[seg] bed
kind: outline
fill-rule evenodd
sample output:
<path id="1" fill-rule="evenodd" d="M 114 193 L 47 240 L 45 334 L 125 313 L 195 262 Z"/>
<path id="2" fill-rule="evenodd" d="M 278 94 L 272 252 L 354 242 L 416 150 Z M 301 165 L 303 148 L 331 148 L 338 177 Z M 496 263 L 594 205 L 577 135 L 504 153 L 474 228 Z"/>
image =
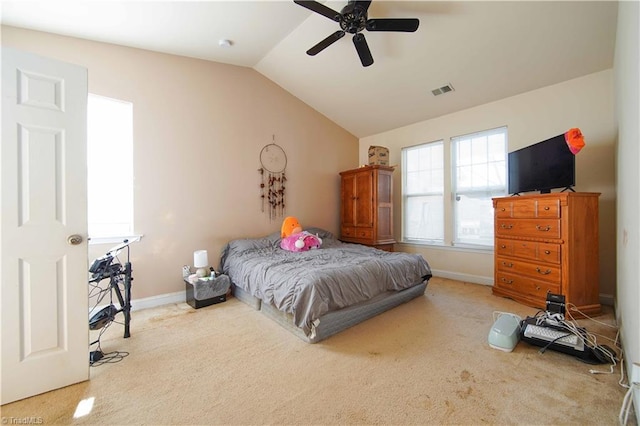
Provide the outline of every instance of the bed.
<path id="1" fill-rule="evenodd" d="M 308 343 L 316 343 L 345 329 L 417 297 L 423 295 L 431 275 L 430 267 L 423 257 L 416 254 L 388 252 L 361 245 L 340 242 L 330 232 L 317 228 L 307 228 L 306 231 L 316 234 L 322 239 L 322 248 L 301 252 L 293 252 L 280 249 L 280 234 L 276 233 L 261 238 L 232 240 L 223 248 L 220 266 L 221 271 L 231 279 L 234 296 L 270 317 Z"/>

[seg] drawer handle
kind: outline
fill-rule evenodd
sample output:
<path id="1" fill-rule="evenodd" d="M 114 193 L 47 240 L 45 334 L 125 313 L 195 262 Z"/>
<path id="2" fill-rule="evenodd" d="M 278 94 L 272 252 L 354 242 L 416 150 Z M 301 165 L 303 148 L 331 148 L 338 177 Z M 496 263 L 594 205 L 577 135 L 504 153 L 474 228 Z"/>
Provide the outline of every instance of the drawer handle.
<path id="1" fill-rule="evenodd" d="M 536 286 L 536 291 L 540 291 L 541 290 L 540 286 Z"/>
<path id="2" fill-rule="evenodd" d="M 509 268 L 513 267 L 513 263 L 508 263 L 503 261 L 503 263 L 502 261 L 503 266 L 509 267 Z"/>
<path id="3" fill-rule="evenodd" d="M 550 207 L 549 206 L 545 206 L 544 209 L 544 210 L 548 210 L 546 211 L 550 210 Z"/>
<path id="4" fill-rule="evenodd" d="M 507 225 L 505 224 L 501 224 L 501 228 L 506 229 L 512 229 L 513 225 L 511 224 Z"/>
<path id="5" fill-rule="evenodd" d="M 501 245 L 500 247 L 503 249 L 507 248 L 506 247 L 506 245 Z"/>
<path id="6" fill-rule="evenodd" d="M 551 273 L 552 271 L 549 269 L 545 270 L 547 271 L 543 271 L 538 267 L 537 266 L 536 271 L 539 273 L 543 275 L 547 275 Z"/>
<path id="7" fill-rule="evenodd" d="M 536 224 L 536 229 L 543 232 L 549 231 L 551 228 L 551 226 L 541 227 L 543 226 L 537 225 Z"/>
<path id="8" fill-rule="evenodd" d="M 545 250 L 544 253 L 548 255 L 548 254 L 552 253 L 548 250 Z"/>
<path id="9" fill-rule="evenodd" d="M 512 284 L 513 282 L 513 280 L 507 279 L 503 277 L 502 279 L 501 277 L 501 281 L 504 283 L 508 284 Z"/>
<path id="10" fill-rule="evenodd" d="M 507 210 L 505 208 L 501 208 L 502 213 L 503 212 Z"/>

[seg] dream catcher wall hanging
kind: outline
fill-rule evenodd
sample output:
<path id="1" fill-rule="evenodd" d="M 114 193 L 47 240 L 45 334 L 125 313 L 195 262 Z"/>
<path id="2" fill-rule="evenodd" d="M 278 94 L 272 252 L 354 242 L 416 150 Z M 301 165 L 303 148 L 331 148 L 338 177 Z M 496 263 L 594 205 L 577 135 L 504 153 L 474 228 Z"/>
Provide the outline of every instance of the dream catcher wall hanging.
<path id="1" fill-rule="evenodd" d="M 283 148 L 273 142 L 263 147 L 260 153 L 260 162 L 262 167 L 258 170 L 261 175 L 261 196 L 262 212 L 268 211 L 270 220 L 284 217 L 285 207 L 285 183 L 287 179 L 285 173 L 287 162 L 287 158 Z"/>

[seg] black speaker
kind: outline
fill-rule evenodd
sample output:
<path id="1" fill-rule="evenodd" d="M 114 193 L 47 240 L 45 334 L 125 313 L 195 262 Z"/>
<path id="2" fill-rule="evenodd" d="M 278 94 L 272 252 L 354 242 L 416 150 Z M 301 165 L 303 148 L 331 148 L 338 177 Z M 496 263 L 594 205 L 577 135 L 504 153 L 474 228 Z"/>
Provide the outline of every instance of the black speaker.
<path id="1" fill-rule="evenodd" d="M 550 313 L 554 313 L 565 314 L 565 296 L 563 295 L 554 294 L 549 292 L 546 299 L 546 311 Z"/>
<path id="2" fill-rule="evenodd" d="M 91 317 L 89 321 L 89 330 L 97 330 L 102 328 L 108 323 L 114 320 L 116 314 L 119 312 L 113 304 L 102 309 Z"/>

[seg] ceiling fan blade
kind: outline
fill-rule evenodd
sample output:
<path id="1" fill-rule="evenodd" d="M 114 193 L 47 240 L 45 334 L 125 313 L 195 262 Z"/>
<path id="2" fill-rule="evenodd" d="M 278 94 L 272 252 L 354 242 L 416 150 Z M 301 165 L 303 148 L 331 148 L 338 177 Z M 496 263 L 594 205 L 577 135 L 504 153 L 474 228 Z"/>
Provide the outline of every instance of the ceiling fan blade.
<path id="1" fill-rule="evenodd" d="M 353 36 L 353 42 L 361 61 L 362 65 L 365 67 L 372 65 L 374 61 L 371 53 L 365 38 L 363 34 L 358 33 Z"/>
<path id="2" fill-rule="evenodd" d="M 340 20 L 341 14 L 338 12 L 316 1 L 310 0 L 294 0 L 294 4 L 295 3 L 312 11 L 320 14 L 328 18 L 337 22 Z"/>
<path id="3" fill-rule="evenodd" d="M 337 41 L 345 35 L 345 31 L 339 30 L 329 36 L 308 50 L 306 53 L 311 56 L 314 56 L 329 46 Z"/>
<path id="4" fill-rule="evenodd" d="M 415 18 L 391 18 L 387 19 L 369 19 L 366 23 L 366 29 L 369 31 L 387 31 L 410 32 L 415 32 L 418 28 L 419 24 L 419 20 Z"/>

